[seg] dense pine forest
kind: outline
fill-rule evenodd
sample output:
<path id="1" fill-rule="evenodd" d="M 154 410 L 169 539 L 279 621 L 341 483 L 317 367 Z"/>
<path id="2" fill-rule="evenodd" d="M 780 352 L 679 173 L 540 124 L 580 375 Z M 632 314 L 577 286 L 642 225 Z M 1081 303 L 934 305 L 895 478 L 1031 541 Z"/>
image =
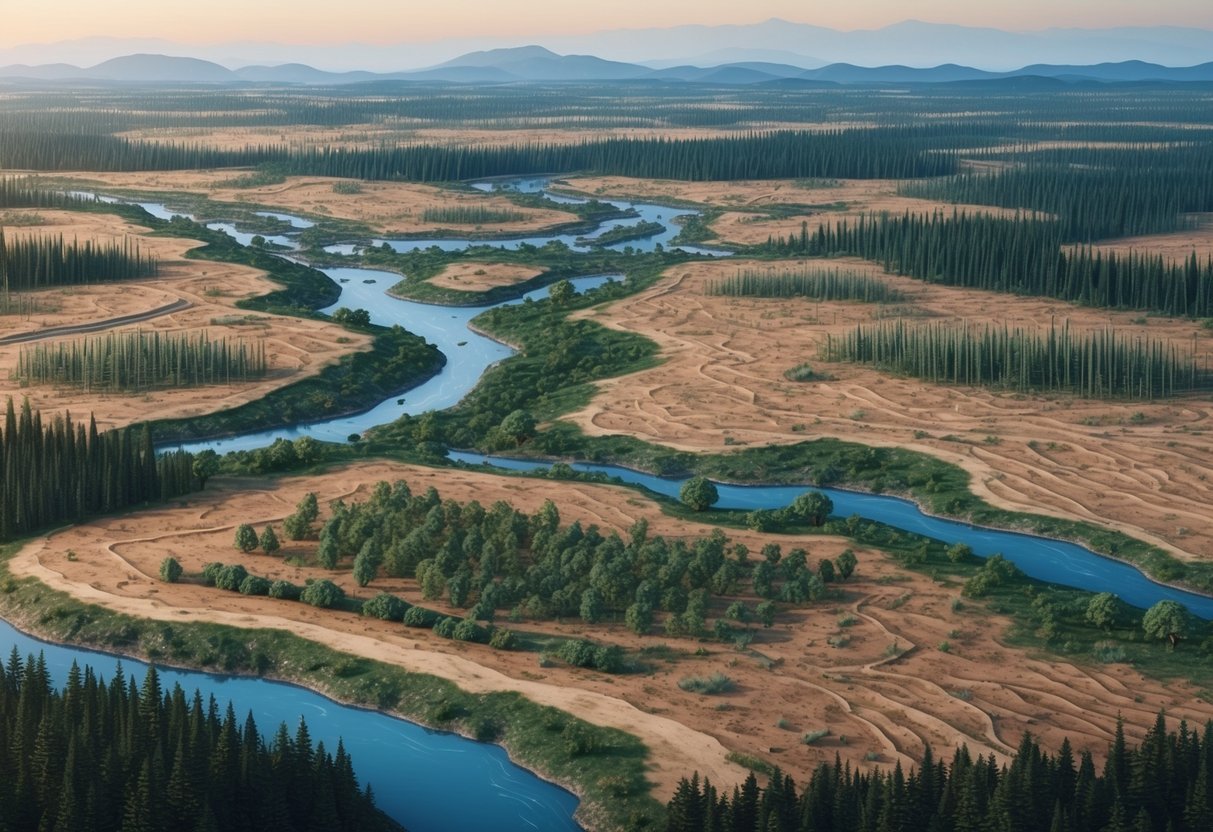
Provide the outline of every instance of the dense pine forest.
<path id="1" fill-rule="evenodd" d="M 288 173 L 334 176 L 358 179 L 439 182 L 521 174 L 591 172 L 628 176 L 698 180 L 813 177 L 894 178 L 937 176 L 955 172 L 956 160 L 945 152 L 929 153 L 905 138 L 913 129 L 885 128 L 804 133 L 798 132 L 750 133 L 735 137 L 704 139 L 607 139 L 568 144 L 535 144 L 471 147 L 427 145 L 365 149 L 313 148 L 296 151 L 268 146 L 226 152 L 197 145 L 131 141 L 117 137 L 8 132 L 0 129 L 0 167 L 42 170 L 168 170 L 242 166 L 277 163 Z"/>
<path id="2" fill-rule="evenodd" d="M 179 686 L 164 691 L 156 668 L 149 668 L 141 684 L 119 671 L 108 682 L 73 664 L 63 691 L 55 691 L 42 656 L 22 659 L 15 649 L 0 675 L 0 828 L 6 832 L 191 832 L 212 832 L 246 830 L 385 832 L 402 828 L 375 809 L 371 792 L 360 790 L 348 755 L 340 743 L 334 753 L 311 741 L 307 725 L 302 720 L 293 735 L 281 724 L 272 738 L 261 734 L 252 716 L 240 721 L 230 703 L 222 716 L 215 698 L 205 702 L 197 691 L 191 697 Z"/>
<path id="3" fill-rule="evenodd" d="M 1200 262 L 1194 253 L 1185 261 L 1176 262 L 1143 253 L 1118 254 L 1065 246 L 1061 226 L 1055 221 L 1030 217 L 1005 219 L 983 214 L 937 212 L 929 216 L 875 214 L 862 216 L 855 222 L 842 221 L 831 227 L 822 226 L 810 233 L 805 225 L 799 235 L 770 241 L 768 249 L 778 253 L 817 256 L 857 256 L 881 264 L 887 271 L 943 284 L 1003 292 L 1050 297 L 1095 307 L 1143 310 L 1181 316 L 1204 317 L 1213 315 L 1213 258 Z"/>
<path id="4" fill-rule="evenodd" d="M 826 360 L 858 362 L 937 383 L 989 386 L 1024 392 L 1064 392 L 1092 398 L 1156 399 L 1189 392 L 1213 391 L 1213 378 L 1197 367 L 1190 354 L 1154 338 L 1144 341 L 1107 330 L 1078 335 L 1071 333 L 1067 322 L 1046 332 L 988 325 L 978 332 L 963 324 L 908 325 L 900 321 L 860 325 L 843 337 L 829 337 L 824 350 Z"/>
<path id="5" fill-rule="evenodd" d="M 251 346 L 242 340 L 229 342 L 226 338 L 212 341 L 206 332 L 180 334 L 136 331 L 98 337 L 70 343 L 40 344 L 22 349 L 12 377 L 23 384 L 49 384 L 79 386 L 86 391 L 134 392 L 166 387 L 187 387 L 244 382 L 265 376 L 267 363 L 263 341 Z"/>
<path id="6" fill-rule="evenodd" d="M 0 293 L 52 287 L 154 277 L 160 273 L 156 258 L 142 254 L 137 245 L 127 241 L 104 244 L 91 241 L 66 243 L 62 237 L 33 237 L 8 241 L 0 227 Z"/>
<path id="7" fill-rule="evenodd" d="M 821 301 L 853 300 L 876 303 L 900 302 L 905 296 L 886 282 L 872 276 L 849 270 L 798 269 L 794 270 L 768 268 L 764 270 L 746 269 L 731 277 L 711 282 L 707 288 L 708 294 L 737 297 L 785 298 L 801 297 Z"/>
<path id="8" fill-rule="evenodd" d="M 1139 747 L 1129 748 L 1120 727 L 1103 766 L 1098 768 L 1089 752 L 1076 758 L 1067 740 L 1055 754 L 1041 749 L 1034 739 L 1025 734 L 1009 766 L 1000 766 L 993 757 L 973 759 L 966 748 L 957 749 L 949 763 L 935 759 L 928 748 L 918 768 L 905 773 L 899 764 L 893 769 L 864 774 L 838 762 L 817 767 L 804 789 L 778 771 L 763 788 L 752 775 L 741 788 L 722 794 L 707 781 L 684 779 L 669 804 L 667 832 L 995 832 L 1205 832 L 1213 827 L 1213 722 L 1198 733 L 1183 723 L 1169 734 L 1161 713 Z"/>
<path id="9" fill-rule="evenodd" d="M 1213 145 L 1185 143 L 1177 147 L 1144 146 L 1133 148 L 1107 149 L 1072 148 L 1041 151 L 1008 157 L 1017 163 L 992 172 L 967 172 L 957 176 L 904 186 L 905 193 L 926 198 L 1043 212 L 1057 219 L 1063 239 L 1078 242 L 1172 231 L 1187 227 L 1190 221 L 1185 214 L 1213 211 Z"/>
<path id="10" fill-rule="evenodd" d="M 0 542 L 58 523 L 79 521 L 89 513 L 111 512 L 134 505 L 171 498 L 196 490 L 197 481 L 192 470 L 193 457 L 184 451 L 155 455 L 149 430 L 129 428 L 99 432 L 92 418 L 87 426 L 73 422 L 69 416 L 57 417 L 45 425 L 40 412 L 33 411 L 26 400 L 18 414 L 10 397 L 7 404 L 0 448 Z"/>

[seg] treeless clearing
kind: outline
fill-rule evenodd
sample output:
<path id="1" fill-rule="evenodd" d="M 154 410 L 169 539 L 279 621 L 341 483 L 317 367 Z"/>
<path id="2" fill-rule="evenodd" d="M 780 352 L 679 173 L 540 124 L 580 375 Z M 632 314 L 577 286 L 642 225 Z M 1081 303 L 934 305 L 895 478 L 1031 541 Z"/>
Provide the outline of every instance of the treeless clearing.
<path id="1" fill-rule="evenodd" d="M 639 639 L 620 625 L 530 622 L 518 626 L 529 631 L 602 639 L 633 648 L 666 642 L 674 655 L 653 660 L 653 673 L 614 676 L 563 667 L 540 669 L 534 653 L 508 653 L 437 638 L 427 631 L 274 599 L 244 596 L 194 584 L 163 584 L 156 577 L 161 560 L 171 553 L 191 575 L 211 561 L 244 562 L 254 574 L 301 583 L 307 577 L 330 577 L 359 598 L 389 590 L 419 603 L 415 581 L 380 578 L 365 590 L 355 587 L 347 567 L 335 573 L 262 555 L 242 556 L 231 547 L 235 524 L 279 522 L 308 490 L 317 492 L 322 505 L 335 498 L 365 499 L 376 481 L 405 479 L 415 493 L 434 485 L 444 498 L 488 504 L 500 499 L 531 512 L 554 494 L 565 523 L 576 519 L 623 532 L 639 517 L 648 517 L 653 535 L 702 536 L 712 528 L 666 516 L 648 499 L 623 488 L 586 484 L 510 478 L 479 472 L 443 471 L 386 462 L 370 462 L 306 478 L 217 482 L 209 491 L 161 509 L 95 521 L 31 543 L 9 563 L 14 575 L 33 576 L 84 601 L 155 620 L 212 622 L 284 629 L 341 650 L 450 679 L 470 691 L 513 690 L 596 723 L 638 734 L 652 749 L 650 775 L 663 800 L 687 771 L 698 770 L 726 789 L 745 774 L 723 758 L 732 749 L 771 760 L 803 782 L 815 766 L 838 755 L 853 765 L 870 767 L 869 751 L 884 765 L 914 763 L 928 742 L 938 754 L 959 744 L 1006 759 L 1026 729 L 1054 747 L 1067 735 L 1077 748 L 1103 753 L 1122 714 L 1130 737 L 1141 737 L 1160 708 L 1195 725 L 1213 716 L 1213 709 L 1186 683 L 1159 684 L 1120 664 L 1085 667 L 1036 659 L 1000 643 L 1008 622 L 978 605 L 956 612 L 949 605 L 958 592 L 901 569 L 879 553 L 860 551 L 858 575 L 843 587 L 847 600 L 783 613 L 772 631 L 759 630 L 751 652 L 708 642 L 699 657 L 693 640 Z M 755 550 L 767 542 L 808 548 L 813 563 L 848 546 L 843 538 L 776 536 L 739 532 L 729 536 Z M 720 671 L 736 680 L 736 692 L 711 698 L 681 691 L 679 679 Z M 317 544 L 287 542 L 283 556 L 310 562 Z M 800 743 L 801 734 L 824 728 L 831 734 L 810 747 Z M 851 643 L 835 649 L 826 640 L 845 632 Z M 945 639 L 953 645 L 949 653 L 935 649 Z"/>
<path id="2" fill-rule="evenodd" d="M 108 214 L 39 210 L 46 225 L 5 230 L 12 237 L 61 234 L 67 239 L 106 241 L 131 238 L 142 251 L 160 258 L 161 275 L 151 280 L 63 287 L 35 292 L 51 310 L 26 317 L 0 316 L 0 335 L 89 322 L 152 310 L 182 298 L 190 304 L 186 309 L 121 329 L 166 332 L 206 330 L 212 340 L 225 338 L 265 343 L 269 371 L 263 379 L 242 384 L 161 390 L 136 394 L 85 393 L 76 389 L 41 385 L 19 388 L 11 378 L 22 344 L 0 345 L 0 397 L 25 396 L 46 415 L 67 410 L 79 416 L 94 412 L 100 427 L 115 427 L 155 418 L 175 418 L 207 414 L 249 402 L 316 372 L 350 353 L 370 348 L 371 339 L 327 322 L 248 312 L 235 308 L 236 301 L 279 288 L 262 272 L 243 265 L 184 259 L 185 253 L 200 244 L 187 239 L 139 236 L 148 230 Z M 41 343 L 99 337 L 97 332 L 79 336 L 63 335 Z"/>
<path id="3" fill-rule="evenodd" d="M 778 238 L 800 233 L 802 225 L 806 222 L 811 233 L 821 226 L 831 227 L 842 220 L 853 220 L 862 215 L 875 212 L 926 214 L 941 211 L 950 214 L 954 211 L 1014 216 L 1016 211 L 986 206 L 960 205 L 897 195 L 901 182 L 894 180 L 776 180 L 690 182 L 667 180 L 649 180 L 624 177 L 575 177 L 561 181 L 570 188 L 597 196 L 636 197 L 653 200 L 672 199 L 734 210 L 726 211 L 710 225 L 716 236 L 713 242 L 753 245 L 765 243 L 771 237 Z M 763 212 L 764 206 L 789 206 L 806 206 L 804 211 L 788 217 L 775 217 Z"/>
<path id="4" fill-rule="evenodd" d="M 1101 523 L 1164 547 L 1183 558 L 1213 558 L 1213 481 L 1213 438 L 1208 433 L 1213 405 L 1209 398 L 1183 398 L 1153 403 L 1005 394 L 977 388 L 938 386 L 857 366 L 819 362 L 818 353 L 828 333 L 840 334 L 878 314 L 902 314 L 1035 328 L 1068 319 L 1073 330 L 1107 327 L 1179 343 L 1184 349 L 1195 342 L 1202 366 L 1213 351 L 1213 336 L 1191 321 L 1154 317 L 1139 325 L 1137 314 L 1083 308 L 1056 301 L 951 288 L 883 274 L 883 278 L 908 295 L 901 312 L 863 304 L 707 296 L 707 283 L 746 268 L 843 268 L 879 273 L 875 266 L 854 260 L 696 263 L 673 268 L 654 287 L 626 300 L 577 314 L 608 326 L 654 339 L 665 362 L 656 368 L 599 383 L 599 392 L 585 409 L 567 417 L 590 435 L 624 434 L 690 451 L 721 451 L 726 440 L 745 445 L 798 442 L 821 436 L 919 450 L 964 467 L 972 475 L 972 491 L 998 507 Z M 834 377 L 827 382 L 788 382 L 782 373 L 805 360 Z"/>
<path id="5" fill-rule="evenodd" d="M 199 194 L 218 202 L 246 203 L 269 206 L 284 211 L 323 216 L 363 223 L 382 234 L 426 233 L 456 226 L 463 232 L 488 231 L 496 235 L 530 232 L 578 220 L 574 214 L 554 209 L 541 209 L 517 206 L 503 196 L 471 191 L 454 191 L 421 184 L 379 182 L 361 182 L 358 193 L 336 193 L 334 185 L 352 180 L 326 177 L 290 177 L 280 184 L 246 188 L 224 185 L 250 172 L 241 168 L 200 171 L 70 174 L 73 182 L 85 187 L 126 189 Z M 449 222 L 430 222 L 423 219 L 425 210 L 453 207 L 475 207 L 526 215 L 525 219 L 499 223 L 483 227 Z"/>
<path id="6" fill-rule="evenodd" d="M 431 285 L 468 292 L 482 292 L 502 286 L 509 286 L 529 280 L 541 274 L 542 270 L 520 265 L 500 263 L 474 262 L 458 262 L 447 265 L 441 273 L 427 281 Z"/>
<path id="7" fill-rule="evenodd" d="M 1188 215 L 1193 223 L 1193 228 L 1177 232 L 1104 240 L 1092 247 L 1096 250 L 1124 254 L 1131 252 L 1154 256 L 1161 256 L 1168 261 L 1184 261 L 1194 253 L 1202 264 L 1213 255 L 1213 213 Z"/>

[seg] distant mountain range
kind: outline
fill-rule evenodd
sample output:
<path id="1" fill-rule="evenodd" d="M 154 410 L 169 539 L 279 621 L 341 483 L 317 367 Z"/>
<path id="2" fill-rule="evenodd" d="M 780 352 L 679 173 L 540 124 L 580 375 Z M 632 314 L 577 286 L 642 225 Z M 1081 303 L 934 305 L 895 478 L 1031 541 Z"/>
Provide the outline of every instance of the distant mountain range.
<path id="1" fill-rule="evenodd" d="M 950 63 L 926 68 L 897 65 L 866 67 L 841 62 L 810 69 L 790 64 L 766 61 L 741 61 L 709 66 L 679 65 L 660 68 L 584 55 L 560 55 L 538 45 L 473 52 L 426 69 L 391 73 L 376 73 L 365 71 L 327 72 L 299 63 L 229 69 L 216 63 L 196 58 L 146 54 L 117 57 L 87 68 L 58 64 L 0 66 L 0 78 L 43 82 L 160 83 L 217 85 L 260 84 L 338 85 L 390 80 L 491 84 L 524 82 L 617 81 L 675 82 L 726 85 L 756 85 L 805 86 L 930 83 L 964 83 L 1038 79 L 1054 83 L 1213 82 L 1213 61 L 1189 67 L 1171 67 L 1139 61 L 1075 65 L 1035 64 L 1008 72 L 993 72 Z"/>
<path id="2" fill-rule="evenodd" d="M 624 29 L 569 36 L 547 36 L 532 39 L 476 37 L 426 42 L 293 45 L 269 42 L 231 42 L 212 44 L 187 44 L 160 39 L 96 37 L 46 44 L 0 47 L 0 65 L 64 64 L 88 68 L 117 57 L 135 54 L 187 55 L 231 68 L 303 63 L 329 72 L 362 71 L 387 74 L 435 67 L 470 52 L 523 46 L 533 41 L 561 55 L 593 55 L 612 62 L 639 64 L 655 69 L 683 66 L 707 67 L 758 62 L 814 69 L 837 63 L 868 67 L 900 65 L 922 69 L 948 63 L 1002 73 L 1033 64 L 1082 66 L 1136 60 L 1170 66 L 1190 66 L 1213 61 L 1213 30 L 1170 26 L 1042 30 L 1017 32 L 909 20 L 877 29 L 846 31 L 774 19 L 754 24 L 713 26 L 689 25 L 666 28 Z"/>

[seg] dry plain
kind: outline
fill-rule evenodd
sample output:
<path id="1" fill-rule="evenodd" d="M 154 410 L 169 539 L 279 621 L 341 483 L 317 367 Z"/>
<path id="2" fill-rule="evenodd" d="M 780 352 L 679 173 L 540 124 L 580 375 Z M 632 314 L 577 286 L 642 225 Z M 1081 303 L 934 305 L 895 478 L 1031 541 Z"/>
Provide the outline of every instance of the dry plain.
<path id="1" fill-rule="evenodd" d="M 346 568 L 336 574 L 312 565 L 316 542 L 287 543 L 281 556 L 241 555 L 231 547 L 236 524 L 280 522 L 307 491 L 316 491 L 321 501 L 365 499 L 376 481 L 404 479 L 416 493 L 432 485 L 446 498 L 490 504 L 498 498 L 530 512 L 552 497 L 566 522 L 578 520 L 623 533 L 640 516 L 650 520 L 652 534 L 698 538 L 714 528 L 665 516 L 651 501 L 621 487 L 564 482 L 554 494 L 550 482 L 372 461 L 315 476 L 265 480 L 219 480 L 205 492 L 159 509 L 92 522 L 28 544 L 9 564 L 15 574 L 33 576 L 82 600 L 157 620 L 183 622 L 199 620 L 286 629 L 338 649 L 451 679 L 470 691 L 512 690 L 598 723 L 622 728 L 641 737 L 651 748 L 649 775 L 664 797 L 687 770 L 697 769 L 722 786 L 738 782 L 746 772 L 725 759 L 728 751 L 748 753 L 778 764 L 802 781 L 815 765 L 839 756 L 855 765 L 914 763 L 928 743 L 937 750 L 966 742 L 973 751 L 1007 759 L 1025 729 L 1052 745 L 1067 735 L 1076 748 L 1103 754 L 1120 713 L 1132 738 L 1141 737 L 1160 708 L 1195 725 L 1213 716 L 1213 707 L 1186 683 L 1159 683 L 1123 665 L 1090 667 L 1036 658 L 1002 643 L 1009 622 L 978 604 L 952 609 L 959 588 L 907 572 L 879 553 L 859 549 L 859 569 L 844 589 L 846 599 L 783 612 L 771 630 L 758 629 L 750 650 L 690 640 L 666 639 L 668 658 L 653 659 L 648 672 L 622 675 L 541 666 L 534 653 L 499 651 L 437 638 L 428 631 L 268 598 L 252 598 L 191 583 L 168 585 L 155 578 L 161 560 L 170 553 L 192 574 L 213 560 L 244 563 L 254 574 L 300 582 L 309 577 L 331 577 L 358 598 L 387 590 L 421 603 L 415 581 L 381 578 L 359 590 Z M 527 622 L 510 627 L 563 636 L 601 638 L 636 649 L 663 639 L 639 639 L 621 625 Z M 768 541 L 808 548 L 812 564 L 849 546 L 845 538 L 774 536 L 739 531 L 728 536 L 756 550 Z M 719 671 L 737 680 L 736 691 L 709 698 L 678 689 L 678 679 Z M 824 728 L 831 734 L 810 747 L 800 743 L 800 734 Z M 846 633 L 851 643 L 836 649 L 827 640 Z"/>

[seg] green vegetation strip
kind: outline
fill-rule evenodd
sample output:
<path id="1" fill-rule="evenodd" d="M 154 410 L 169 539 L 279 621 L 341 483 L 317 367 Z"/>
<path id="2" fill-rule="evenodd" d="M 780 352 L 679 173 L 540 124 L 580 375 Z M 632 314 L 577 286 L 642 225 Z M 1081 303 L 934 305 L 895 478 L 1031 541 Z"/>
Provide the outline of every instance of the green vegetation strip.
<path id="1" fill-rule="evenodd" d="M 538 705 L 515 693 L 470 694 L 437 677 L 409 672 L 382 662 L 347 655 L 280 630 L 238 628 L 215 624 L 169 623 L 140 619 L 79 602 L 32 579 L 15 580 L 8 574 L 7 561 L 22 547 L 19 543 L 0 548 L 0 616 L 47 639 L 143 657 L 155 662 L 200 668 L 213 672 L 255 675 L 303 684 L 345 703 L 388 711 L 428 725 L 504 745 L 516 761 L 576 790 L 584 798 L 580 816 L 597 829 L 623 829 L 656 822 L 663 814 L 644 777 L 648 750 L 637 738 L 617 730 L 596 727 L 555 708 Z"/>

